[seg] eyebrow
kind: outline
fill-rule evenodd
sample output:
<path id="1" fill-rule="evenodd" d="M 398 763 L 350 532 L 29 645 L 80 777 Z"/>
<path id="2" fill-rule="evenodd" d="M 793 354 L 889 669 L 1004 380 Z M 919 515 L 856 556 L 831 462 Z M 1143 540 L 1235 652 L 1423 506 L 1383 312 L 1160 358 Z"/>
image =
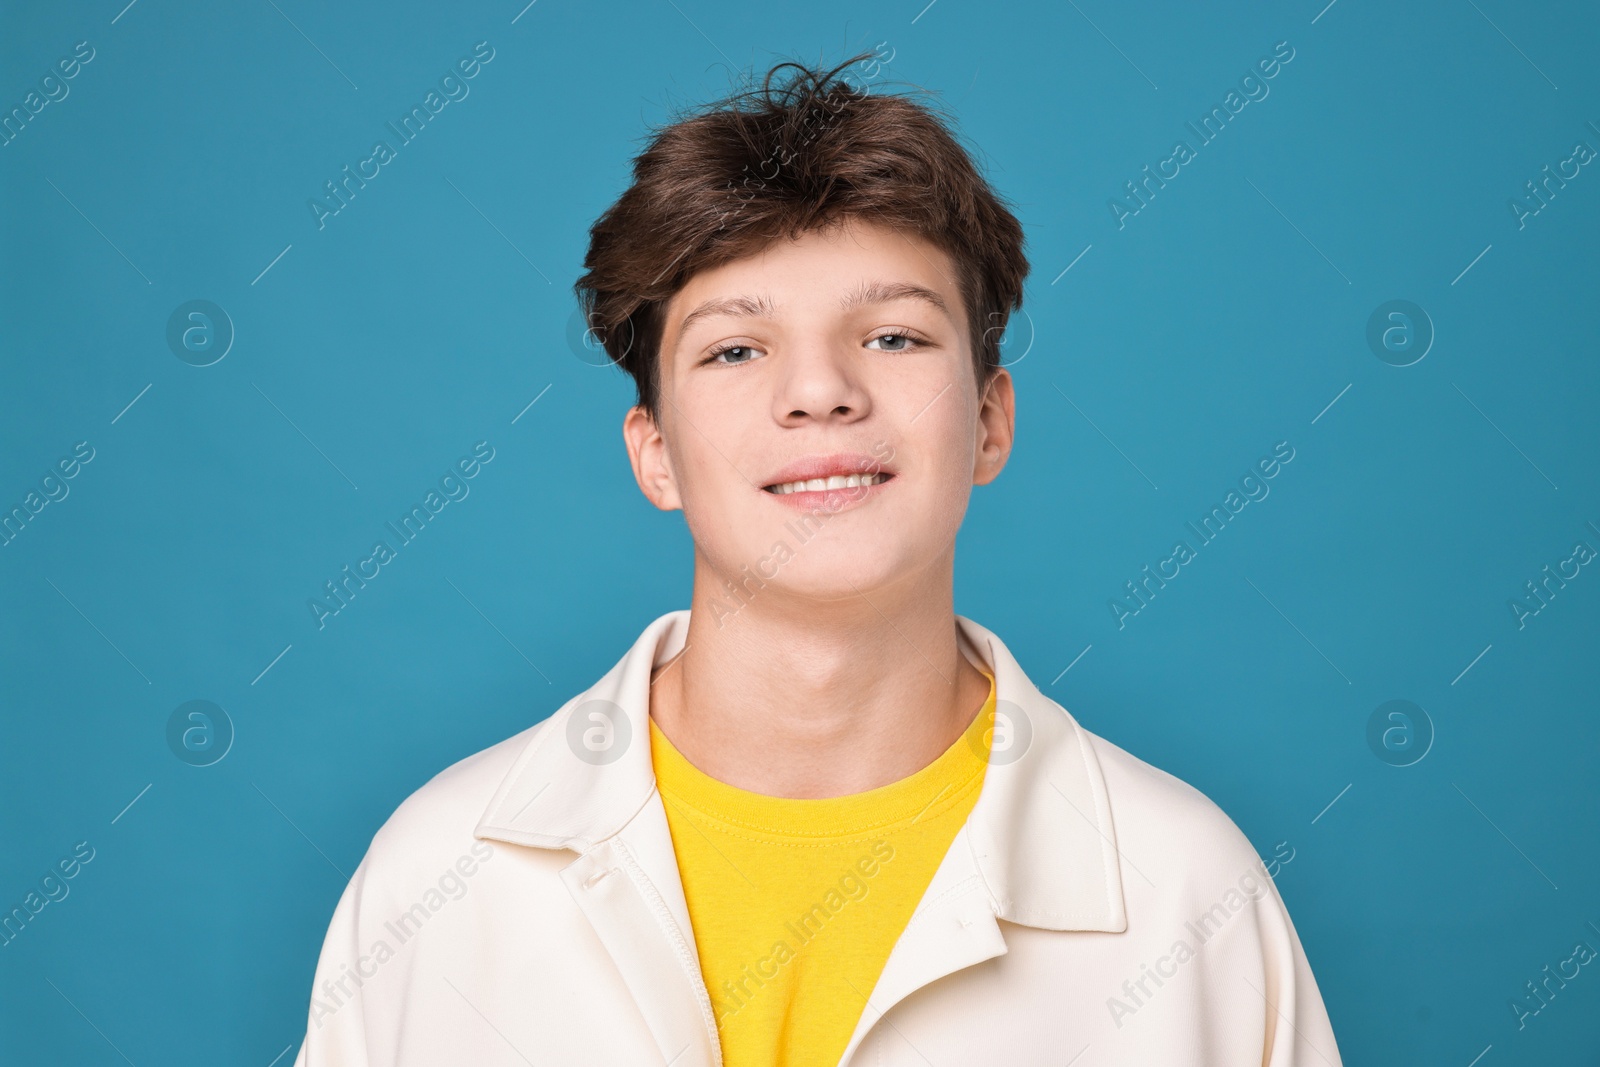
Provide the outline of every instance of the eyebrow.
<path id="1" fill-rule="evenodd" d="M 848 311 L 861 306 L 891 302 L 904 299 L 916 299 L 927 303 L 948 316 L 949 311 L 945 301 L 936 291 L 916 284 L 900 282 L 893 283 L 873 282 L 863 284 L 845 297 L 841 305 L 841 310 Z"/>
<path id="2" fill-rule="evenodd" d="M 691 326 L 702 319 L 720 315 L 752 317 L 775 317 L 777 308 L 765 294 L 753 297 L 745 296 L 708 300 L 699 305 L 686 316 L 678 328 L 677 336 L 681 339 Z"/>
<path id="3" fill-rule="evenodd" d="M 873 282 L 863 284 L 845 296 L 841 303 L 841 310 L 848 311 L 863 306 L 886 303 L 904 299 L 916 299 L 927 303 L 948 316 L 949 312 L 946 302 L 936 291 L 916 284 L 901 282 Z M 720 315 L 751 317 L 775 317 L 778 309 L 765 294 L 756 296 L 744 296 L 707 300 L 687 314 L 677 330 L 677 336 L 681 339 L 694 324 L 704 319 Z"/>

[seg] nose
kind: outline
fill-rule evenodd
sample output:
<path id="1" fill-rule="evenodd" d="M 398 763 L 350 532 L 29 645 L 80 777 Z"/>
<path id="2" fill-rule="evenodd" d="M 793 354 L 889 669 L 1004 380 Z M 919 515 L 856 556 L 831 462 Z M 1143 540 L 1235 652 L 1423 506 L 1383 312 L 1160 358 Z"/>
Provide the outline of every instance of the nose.
<path id="1" fill-rule="evenodd" d="M 811 421 L 827 424 L 835 422 L 850 423 L 866 417 L 870 411 L 870 399 L 850 352 L 839 347 L 837 343 L 808 343 L 791 350 L 782 375 L 778 377 L 773 402 L 775 419 L 782 425 L 795 426 Z"/>

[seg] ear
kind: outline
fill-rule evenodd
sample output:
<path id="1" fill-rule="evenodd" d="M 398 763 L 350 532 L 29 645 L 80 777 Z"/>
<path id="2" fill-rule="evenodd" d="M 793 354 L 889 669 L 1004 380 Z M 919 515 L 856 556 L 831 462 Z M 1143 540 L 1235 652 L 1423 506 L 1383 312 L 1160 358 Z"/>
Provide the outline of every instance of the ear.
<path id="1" fill-rule="evenodd" d="M 635 405 L 624 415 L 623 434 L 634 476 L 641 490 L 654 506 L 663 511 L 681 510 L 682 504 L 675 482 L 665 440 L 655 421 L 642 406 Z"/>
<path id="2" fill-rule="evenodd" d="M 993 372 L 983 390 L 980 399 L 975 446 L 973 479 L 974 485 L 986 485 L 993 481 L 1003 469 L 1013 446 L 1015 430 L 1014 385 L 1012 377 L 1005 368 L 998 368 Z"/>

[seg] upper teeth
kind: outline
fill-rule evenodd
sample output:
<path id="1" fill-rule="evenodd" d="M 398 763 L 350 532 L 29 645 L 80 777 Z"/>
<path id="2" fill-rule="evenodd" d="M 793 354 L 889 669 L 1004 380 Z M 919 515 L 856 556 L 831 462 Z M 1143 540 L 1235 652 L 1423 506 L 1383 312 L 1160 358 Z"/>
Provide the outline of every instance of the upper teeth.
<path id="1" fill-rule="evenodd" d="M 816 491 L 875 485 L 886 480 L 888 475 L 882 473 L 864 474 L 836 475 L 825 478 L 817 478 L 783 483 L 769 487 L 768 491 L 778 494 L 785 494 L 804 491 Z"/>

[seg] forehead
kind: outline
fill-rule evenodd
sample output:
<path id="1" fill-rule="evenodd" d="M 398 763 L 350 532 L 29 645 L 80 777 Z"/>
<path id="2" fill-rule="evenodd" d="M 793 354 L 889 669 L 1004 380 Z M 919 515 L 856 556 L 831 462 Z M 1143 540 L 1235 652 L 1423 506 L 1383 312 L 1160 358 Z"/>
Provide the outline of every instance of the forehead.
<path id="1" fill-rule="evenodd" d="M 757 251 L 695 273 L 668 301 L 663 314 L 669 343 L 710 302 L 727 314 L 781 316 L 787 305 L 815 305 L 846 311 L 869 304 L 911 298 L 939 307 L 958 325 L 965 322 L 955 264 L 949 255 L 927 239 L 905 231 L 858 220 L 846 220 L 823 229 L 808 230 L 797 237 L 776 239 Z"/>

